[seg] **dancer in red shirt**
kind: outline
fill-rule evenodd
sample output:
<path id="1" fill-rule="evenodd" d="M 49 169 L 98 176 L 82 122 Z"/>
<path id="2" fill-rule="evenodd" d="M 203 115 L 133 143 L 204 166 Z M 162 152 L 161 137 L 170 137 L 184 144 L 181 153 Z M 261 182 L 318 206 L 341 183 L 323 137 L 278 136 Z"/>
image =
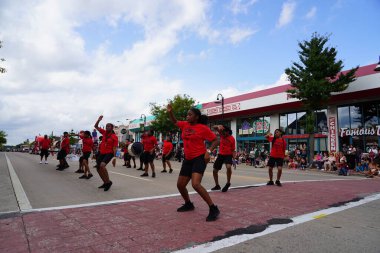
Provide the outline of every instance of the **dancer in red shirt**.
<path id="1" fill-rule="evenodd" d="M 183 141 L 185 158 L 182 164 L 181 170 L 177 182 L 177 187 L 185 202 L 184 205 L 177 209 L 178 212 L 182 212 L 194 210 L 194 206 L 189 197 L 188 191 L 186 187 L 190 180 L 192 181 L 192 186 L 208 205 L 209 207 L 209 214 L 206 219 L 206 221 L 215 221 L 219 215 L 220 212 L 218 208 L 213 202 L 210 196 L 206 190 L 201 184 L 202 178 L 208 162 L 210 158 L 209 152 L 206 151 L 205 140 L 211 142 L 210 151 L 213 151 L 217 145 L 217 140 L 216 136 L 207 126 L 207 116 L 201 114 L 200 110 L 194 107 L 189 110 L 186 117 L 187 121 L 179 121 L 175 118 L 171 104 L 168 104 L 167 108 L 171 121 L 181 129 L 182 134 L 181 136 Z"/>
<path id="2" fill-rule="evenodd" d="M 172 167 L 171 166 L 170 160 L 173 154 L 173 144 L 172 144 L 170 136 L 167 136 L 165 141 L 163 143 L 162 152 L 162 156 L 163 170 L 160 172 L 165 173 L 167 172 L 166 168 L 166 164 L 168 165 L 169 169 L 169 173 L 172 173 L 173 171 Z"/>
<path id="3" fill-rule="evenodd" d="M 218 173 L 222 168 L 223 164 L 227 165 L 226 166 L 227 172 L 227 184 L 223 187 L 222 192 L 227 192 L 231 184 L 232 167 L 233 159 L 235 155 L 235 139 L 232 135 L 232 131 L 228 126 L 217 125 L 212 127 L 217 130 L 220 136 L 220 146 L 218 155 L 213 167 L 214 168 L 213 173 L 215 183 L 215 187 L 210 190 L 220 190 L 221 188 L 219 184 L 218 177 Z"/>
<path id="4" fill-rule="evenodd" d="M 79 161 L 82 166 L 84 169 L 83 173 L 85 173 L 80 177 L 78 178 L 83 179 L 89 179 L 93 176 L 91 172 L 90 171 L 88 164 L 88 160 L 91 154 L 93 147 L 93 140 L 90 131 L 84 131 L 83 133 L 78 136 L 82 139 L 82 151 L 83 155 L 80 157 Z"/>
<path id="5" fill-rule="evenodd" d="M 143 146 L 144 146 L 144 151 L 142 155 L 142 160 L 144 164 L 144 168 L 145 172 L 140 176 L 144 177 L 149 176 L 148 172 L 149 166 L 150 165 L 152 171 L 152 175 L 153 179 L 156 176 L 155 171 L 154 161 L 155 155 L 155 151 L 157 147 L 157 139 L 153 136 L 153 132 L 151 130 L 147 130 L 141 137 Z"/>
<path id="6" fill-rule="evenodd" d="M 66 157 L 69 152 L 70 152 L 70 145 L 69 136 L 68 132 L 64 132 L 64 134 L 63 138 L 61 142 L 61 148 L 57 155 L 57 160 L 59 160 L 59 164 L 57 170 L 59 170 L 61 171 L 69 167 L 68 163 L 67 165 Z"/>
<path id="7" fill-rule="evenodd" d="M 269 133 L 265 136 L 269 142 L 272 142 L 272 146 L 268 163 L 269 180 L 267 184 L 268 185 L 274 185 L 273 178 L 273 168 L 276 163 L 277 167 L 277 178 L 275 184 L 278 186 L 282 186 L 280 179 L 281 179 L 283 162 L 285 156 L 286 144 L 285 140 L 282 137 L 283 133 L 280 129 L 276 129 L 273 137 L 271 133 Z"/>
<path id="8" fill-rule="evenodd" d="M 45 164 L 48 164 L 47 159 L 47 158 L 49 154 L 49 149 L 51 145 L 51 142 L 47 135 L 44 135 L 44 139 L 40 142 L 40 150 L 41 148 L 40 157 L 41 157 L 40 164 L 42 164 L 43 157 L 45 157 Z"/>
<path id="9" fill-rule="evenodd" d="M 97 163 L 97 170 L 99 175 L 103 181 L 103 185 L 102 185 L 97 188 L 104 188 L 104 191 L 108 191 L 112 185 L 112 181 L 110 181 L 108 173 L 106 166 L 113 158 L 116 159 L 116 152 L 118 145 L 118 139 L 113 130 L 114 126 L 113 124 L 109 123 L 106 124 L 106 130 L 98 126 L 100 121 L 104 118 L 101 114 L 98 119 L 94 126 L 102 135 L 102 140 L 100 144 L 99 150 L 99 154 L 96 161 Z"/>

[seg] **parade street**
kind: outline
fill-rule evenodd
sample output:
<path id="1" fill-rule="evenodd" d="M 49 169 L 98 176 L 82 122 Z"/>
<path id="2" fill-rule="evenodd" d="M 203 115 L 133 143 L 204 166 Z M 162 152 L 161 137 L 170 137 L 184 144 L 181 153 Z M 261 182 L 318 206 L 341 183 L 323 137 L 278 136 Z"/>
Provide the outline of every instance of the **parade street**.
<path id="1" fill-rule="evenodd" d="M 176 184 L 180 163 L 174 162 L 174 174 L 160 173 L 162 166 L 156 159 L 157 178 L 140 178 L 141 171 L 131 168 L 124 168 L 120 159 L 115 167 L 109 166 L 110 177 L 114 184 L 108 193 L 96 188 L 102 183 L 93 169 L 94 177 L 88 180 L 78 179 L 79 175 L 74 173 L 77 168 L 77 162 L 69 162 L 70 168 L 63 171 L 55 171 L 56 162 L 53 158 L 49 158 L 49 164 L 39 164 L 38 156 L 22 153 L 0 153 L 1 191 L 0 252 L 210 252 L 356 252 L 362 249 L 366 252 L 378 252 L 379 245 L 380 225 L 376 216 L 380 208 L 380 185 L 378 179 L 368 179 L 358 176 L 340 177 L 332 174 L 315 171 L 304 171 L 284 169 L 283 186 L 266 186 L 267 174 L 266 168 L 255 168 L 240 164 L 233 172 L 232 187 L 226 194 L 219 191 L 210 193 L 221 212 L 219 219 L 211 223 L 205 221 L 208 209 L 197 193 L 190 196 L 196 208 L 193 212 L 179 213 L 175 211 L 183 202 L 176 189 Z M 205 173 L 203 184 L 208 189 L 213 187 L 211 163 Z M 18 177 L 20 185 L 11 180 L 9 176 L 13 168 Z M 225 184 L 224 168 L 220 173 L 220 184 Z M 24 190 L 24 197 L 19 193 Z M 12 167 L 8 174 L 8 166 Z"/>

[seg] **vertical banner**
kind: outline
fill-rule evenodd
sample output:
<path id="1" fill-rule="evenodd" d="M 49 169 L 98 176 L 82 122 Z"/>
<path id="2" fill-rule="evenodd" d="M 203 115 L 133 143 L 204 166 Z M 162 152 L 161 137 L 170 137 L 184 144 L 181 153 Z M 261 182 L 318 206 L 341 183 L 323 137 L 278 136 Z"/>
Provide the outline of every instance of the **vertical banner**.
<path id="1" fill-rule="evenodd" d="M 336 152 L 337 150 L 337 139 L 336 130 L 337 130 L 336 126 L 336 122 L 335 117 L 329 117 L 329 140 L 330 152 Z"/>

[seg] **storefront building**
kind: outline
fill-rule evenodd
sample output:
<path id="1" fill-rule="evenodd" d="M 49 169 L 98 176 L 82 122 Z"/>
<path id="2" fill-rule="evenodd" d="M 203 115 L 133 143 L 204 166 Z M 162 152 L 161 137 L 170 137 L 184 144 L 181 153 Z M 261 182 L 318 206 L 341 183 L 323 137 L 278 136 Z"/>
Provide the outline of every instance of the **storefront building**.
<path id="1" fill-rule="evenodd" d="M 202 104 L 202 112 L 209 116 L 211 124 L 221 123 L 229 125 L 237 142 L 237 150 L 249 152 L 256 145 L 264 145 L 268 151 L 270 145 L 263 136 L 269 131 L 273 133 L 276 129 L 284 130 L 288 151 L 294 150 L 296 146 L 308 147 L 309 134 L 305 131 L 305 113 L 299 100 L 290 98 L 286 91 L 291 87 L 288 85 L 283 85 L 224 99 L 224 109 L 214 101 Z M 349 86 L 344 92 L 333 94 L 326 108 L 316 112 L 315 125 L 316 130 L 314 146 L 315 152 L 337 152 L 341 150 L 343 145 L 352 145 L 367 152 L 370 147 L 379 145 L 380 137 L 380 73 L 374 71 L 376 64 L 359 67 L 356 75 L 357 79 L 353 82 Z"/>

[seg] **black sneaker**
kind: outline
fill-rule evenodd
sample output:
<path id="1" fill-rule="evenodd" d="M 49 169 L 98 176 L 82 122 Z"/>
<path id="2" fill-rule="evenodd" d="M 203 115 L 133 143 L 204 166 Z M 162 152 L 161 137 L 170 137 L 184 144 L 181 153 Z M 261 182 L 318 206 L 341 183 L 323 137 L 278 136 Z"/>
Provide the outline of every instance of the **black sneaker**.
<path id="1" fill-rule="evenodd" d="M 141 170 L 142 172 L 143 168 L 139 168 L 136 170 Z"/>
<path id="2" fill-rule="evenodd" d="M 90 174 L 85 178 L 89 179 L 94 176 L 92 175 L 94 174 Z"/>
<path id="3" fill-rule="evenodd" d="M 136 168 L 136 165 L 134 165 L 133 168 Z"/>
<path id="4" fill-rule="evenodd" d="M 218 217 L 220 213 L 220 212 L 217 206 L 216 205 L 212 205 L 209 210 L 209 214 L 206 219 L 207 222 L 211 221 L 215 221 Z"/>
<path id="5" fill-rule="evenodd" d="M 271 181 L 269 181 L 268 180 L 267 185 L 274 185 L 274 183 L 271 179 Z"/>
<path id="6" fill-rule="evenodd" d="M 216 185 L 215 187 L 211 188 L 212 191 L 221 190 L 221 189 L 220 185 Z"/>
<path id="7" fill-rule="evenodd" d="M 231 184 L 229 183 L 225 183 L 227 184 L 223 187 L 222 192 L 227 192 Z"/>
<path id="8" fill-rule="evenodd" d="M 126 166 L 127 168 L 131 168 L 131 166 L 129 165 Z"/>
<path id="9" fill-rule="evenodd" d="M 61 171 L 65 170 L 63 169 L 65 168 L 59 167 L 55 170 Z"/>
<path id="10" fill-rule="evenodd" d="M 125 165 L 121 165 L 123 166 L 127 166 L 127 164 L 123 164 Z"/>
<path id="11" fill-rule="evenodd" d="M 84 173 L 84 170 L 78 169 L 78 170 L 74 172 L 76 173 Z"/>
<path id="12" fill-rule="evenodd" d="M 152 174 L 152 178 L 155 178 L 156 177 L 156 173 L 154 171 Z"/>
<path id="13" fill-rule="evenodd" d="M 99 189 L 104 188 L 105 188 L 105 184 L 102 185 L 98 187 Z"/>
<path id="14" fill-rule="evenodd" d="M 113 184 L 111 180 L 110 182 L 105 184 L 104 187 L 104 191 L 108 191 L 111 187 L 112 183 Z"/>
<path id="15" fill-rule="evenodd" d="M 167 173 L 167 171 L 166 170 L 162 170 L 161 173 Z"/>
<path id="16" fill-rule="evenodd" d="M 150 175 L 147 173 L 143 173 L 143 174 L 139 176 L 143 177 L 148 177 Z"/>
<path id="17" fill-rule="evenodd" d="M 169 173 L 172 173 L 173 171 L 173 169 L 171 169 L 170 168 Z"/>
<path id="18" fill-rule="evenodd" d="M 85 175 L 83 175 L 78 178 L 80 179 L 87 179 L 87 176 Z"/>
<path id="19" fill-rule="evenodd" d="M 282 186 L 281 182 L 278 180 L 276 180 L 275 184 L 278 186 Z"/>
<path id="20" fill-rule="evenodd" d="M 182 212 L 191 211 L 195 209 L 195 208 L 192 202 L 188 201 L 190 202 L 187 202 L 181 206 L 181 207 L 177 209 L 177 212 Z"/>

